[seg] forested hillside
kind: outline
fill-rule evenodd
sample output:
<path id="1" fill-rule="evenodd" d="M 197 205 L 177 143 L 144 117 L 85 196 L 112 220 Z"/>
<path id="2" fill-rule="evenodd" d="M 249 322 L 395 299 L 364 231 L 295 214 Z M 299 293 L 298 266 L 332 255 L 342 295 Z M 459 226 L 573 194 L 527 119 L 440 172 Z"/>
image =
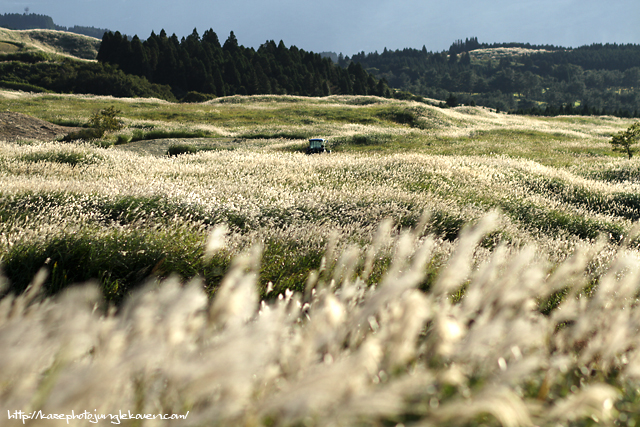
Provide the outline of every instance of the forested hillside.
<path id="1" fill-rule="evenodd" d="M 568 49 L 551 46 L 532 46 L 528 44 L 482 44 L 473 38 L 455 42 L 447 52 L 430 52 L 425 49 L 409 49 L 357 54 L 350 58 L 341 58 L 340 65 L 347 66 L 352 62 L 359 63 L 378 78 L 385 78 L 391 87 L 417 94 L 444 100 L 449 98 L 460 103 L 475 103 L 513 112 L 526 112 L 536 114 L 578 113 L 583 114 L 613 114 L 621 116 L 638 116 L 640 108 L 640 45 L 595 44 L 572 49 Z"/>
<path id="2" fill-rule="evenodd" d="M 390 96 L 391 92 L 384 81 L 376 79 L 365 71 L 360 64 L 354 63 L 345 68 L 336 67 L 329 58 L 324 58 L 319 54 L 305 51 L 294 46 L 287 48 L 282 41 L 277 45 L 272 39 L 260 46 L 257 50 L 240 45 L 232 31 L 222 46 L 216 33 L 211 29 L 204 32 L 202 38 L 195 29 L 190 36 L 179 40 L 175 34 L 169 37 L 163 29 L 158 36 L 154 33 L 144 42 L 135 36 L 130 40 L 119 33 L 105 33 L 97 58 L 100 62 L 118 65 L 124 72 L 147 78 L 152 83 L 170 85 L 175 93 L 179 95 L 189 92 L 196 92 L 221 96 L 240 94 L 283 94 L 313 96 L 324 96 L 332 94 L 345 94 Z"/>

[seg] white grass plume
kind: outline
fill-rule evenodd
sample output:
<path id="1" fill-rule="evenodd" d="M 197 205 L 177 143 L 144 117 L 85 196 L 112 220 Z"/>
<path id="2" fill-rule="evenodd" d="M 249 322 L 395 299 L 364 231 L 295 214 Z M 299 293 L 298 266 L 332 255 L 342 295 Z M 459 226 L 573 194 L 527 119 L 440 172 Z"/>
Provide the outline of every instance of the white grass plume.
<path id="1" fill-rule="evenodd" d="M 32 291 L 0 299 L 0 410 L 40 410 L 52 413 L 89 410 L 107 414 L 130 410 L 139 413 L 189 413 L 187 420 L 157 422 L 153 425 L 326 426 L 379 425 L 396 421 L 409 425 L 467 425 L 484 418 L 508 427 L 578 422 L 586 417 L 600 421 L 611 420 L 622 411 L 630 418 L 638 406 L 607 383 L 613 381 L 620 390 L 636 383 L 640 370 L 640 357 L 637 346 L 640 315 L 636 299 L 638 260 L 622 248 L 607 274 L 596 284 L 591 298 L 579 292 L 569 293 L 550 316 L 541 314 L 537 304 L 556 290 L 581 284 L 577 278 L 586 272 L 591 257 L 577 254 L 550 273 L 531 247 L 516 249 L 499 246 L 477 266 L 471 254 L 494 219 L 480 220 L 481 227 L 460 238 L 454 254 L 434 282 L 431 292 L 416 289 L 424 282 L 437 240 L 417 230 L 398 236 L 394 244 L 395 257 L 379 285 L 369 288 L 358 274 L 370 275 L 370 259 L 392 242 L 388 224 L 383 225 L 375 244 L 356 255 L 352 247 L 323 277 L 334 279 L 333 285 L 321 284 L 305 296 L 288 292 L 273 301 L 258 303 L 257 284 L 261 246 L 237 258 L 210 302 L 197 278 L 183 286 L 175 277 L 149 284 L 130 298 L 118 311 L 103 307 L 95 285 L 76 286 L 56 297 L 40 298 L 36 291 L 44 276 L 35 278 Z M 459 301 L 446 297 L 465 282 L 465 289 Z M 30 425 L 49 425 L 44 421 L 32 420 Z M 624 407 L 615 406 L 620 399 L 627 399 Z"/>

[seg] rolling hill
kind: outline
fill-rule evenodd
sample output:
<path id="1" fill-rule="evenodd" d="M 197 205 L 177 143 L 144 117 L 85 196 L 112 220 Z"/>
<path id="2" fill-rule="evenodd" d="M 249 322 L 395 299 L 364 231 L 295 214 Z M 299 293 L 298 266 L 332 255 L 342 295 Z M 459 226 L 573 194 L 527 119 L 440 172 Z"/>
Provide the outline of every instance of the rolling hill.
<path id="1" fill-rule="evenodd" d="M 32 30 L 11 30 L 0 28 L 0 54 L 8 54 L 40 52 L 52 55 L 58 55 L 83 60 L 95 60 L 101 41 L 95 38 L 78 34 L 63 31 L 36 29 Z"/>

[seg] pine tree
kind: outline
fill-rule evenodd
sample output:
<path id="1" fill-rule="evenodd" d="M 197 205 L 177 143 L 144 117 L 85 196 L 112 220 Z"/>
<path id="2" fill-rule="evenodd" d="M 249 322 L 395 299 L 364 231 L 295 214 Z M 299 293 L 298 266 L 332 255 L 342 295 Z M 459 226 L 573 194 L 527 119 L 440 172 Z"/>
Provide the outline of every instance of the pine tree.
<path id="1" fill-rule="evenodd" d="M 226 51 L 231 53 L 235 53 L 237 51 L 238 47 L 238 42 L 235 35 L 233 31 L 231 31 L 229 36 L 225 42 L 222 48 Z"/>
<path id="2" fill-rule="evenodd" d="M 634 146 L 640 139 L 640 122 L 636 122 L 627 129 L 623 131 L 617 133 L 613 135 L 610 142 L 613 146 L 614 151 L 619 151 L 623 152 L 628 155 L 628 158 L 631 159 L 633 155 L 637 150 Z"/>
<path id="3" fill-rule="evenodd" d="M 217 34 L 212 30 L 214 29 L 210 29 L 206 31 L 205 32 L 202 37 L 202 42 L 211 46 L 214 48 L 221 48 L 221 47 Z"/>

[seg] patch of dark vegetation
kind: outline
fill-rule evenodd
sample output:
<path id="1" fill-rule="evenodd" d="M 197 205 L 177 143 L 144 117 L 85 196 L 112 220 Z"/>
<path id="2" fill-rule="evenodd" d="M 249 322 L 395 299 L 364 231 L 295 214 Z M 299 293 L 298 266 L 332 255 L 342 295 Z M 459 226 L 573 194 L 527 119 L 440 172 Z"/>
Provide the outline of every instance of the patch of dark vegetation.
<path id="1" fill-rule="evenodd" d="M 392 135 L 384 134 L 360 134 L 344 137 L 340 137 L 334 138 L 330 141 L 334 147 L 345 145 L 368 146 L 379 145 L 383 145 L 387 143 L 392 139 Z"/>
<path id="2" fill-rule="evenodd" d="M 37 152 L 26 154 L 19 158 L 24 161 L 37 163 L 38 162 L 49 162 L 63 164 L 67 164 L 74 167 L 80 165 L 86 165 L 98 163 L 104 159 L 101 156 L 91 153 L 68 151 L 51 151 L 47 152 Z"/>
<path id="3" fill-rule="evenodd" d="M 94 280 L 98 280 L 108 301 L 118 304 L 136 288 L 150 277 L 166 277 L 173 272 L 185 278 L 193 277 L 202 270 L 202 235 L 182 226 L 170 231 L 151 230 L 145 231 L 138 229 L 124 231 L 113 229 L 107 231 L 87 230 L 71 234 L 63 234 L 40 243 L 16 243 L 3 257 L 3 269 L 11 285 L 8 291 L 19 294 L 24 291 L 35 274 L 44 266 L 49 271 L 49 276 L 45 283 L 44 289 L 47 295 L 55 294 L 73 284 Z"/>
<path id="4" fill-rule="evenodd" d="M 209 132 L 203 131 L 173 130 L 146 130 L 136 129 L 131 137 L 130 142 L 159 139 L 180 138 L 207 138 L 217 136 Z"/>
<path id="5" fill-rule="evenodd" d="M 219 148 L 203 146 L 198 146 L 186 144 L 175 144 L 177 145 L 172 145 L 168 148 L 167 153 L 168 156 L 176 156 L 186 154 L 194 154 L 205 151 L 215 151 Z"/>
<path id="6" fill-rule="evenodd" d="M 306 139 L 310 138 L 315 135 L 309 131 L 278 131 L 276 132 L 262 132 L 248 133 L 240 135 L 239 138 L 244 139 L 293 139 L 291 140 L 300 139 Z"/>
<path id="7" fill-rule="evenodd" d="M 151 84 L 146 78 L 127 74 L 116 67 L 108 64 L 79 61 L 66 58 L 61 60 L 32 63 L 27 63 L 20 61 L 8 61 L 0 62 L 0 87 L 12 89 L 41 92 L 70 93 L 79 93 L 101 95 L 111 95 L 117 97 L 153 97 L 170 101 L 177 101 L 168 85 Z"/>
<path id="8" fill-rule="evenodd" d="M 16 61 L 31 64 L 48 61 L 52 60 L 52 57 L 44 52 L 38 51 L 31 51 L 27 52 L 18 52 L 14 53 L 0 54 L 0 61 Z"/>
<path id="9" fill-rule="evenodd" d="M 61 140 L 61 142 L 70 142 L 82 140 L 85 141 L 93 141 L 102 138 L 104 135 L 104 130 L 97 129 L 93 128 L 86 128 L 76 131 L 72 132 L 64 136 Z"/>
<path id="10" fill-rule="evenodd" d="M 184 103 L 200 103 L 205 102 L 211 100 L 215 98 L 215 96 L 210 94 L 206 94 L 194 91 L 190 91 L 179 100 Z"/>
<path id="11" fill-rule="evenodd" d="M 53 91 L 44 88 L 39 86 L 27 83 L 16 82 L 12 81 L 0 80 L 0 86 L 1 88 L 17 90 L 26 92 L 43 93 L 53 93 Z"/>
<path id="12" fill-rule="evenodd" d="M 378 117 L 385 120 L 391 121 L 398 124 L 407 125 L 414 128 L 425 129 L 430 127 L 428 122 L 422 117 L 423 109 L 419 108 L 408 108 L 394 107 L 378 113 Z"/>

